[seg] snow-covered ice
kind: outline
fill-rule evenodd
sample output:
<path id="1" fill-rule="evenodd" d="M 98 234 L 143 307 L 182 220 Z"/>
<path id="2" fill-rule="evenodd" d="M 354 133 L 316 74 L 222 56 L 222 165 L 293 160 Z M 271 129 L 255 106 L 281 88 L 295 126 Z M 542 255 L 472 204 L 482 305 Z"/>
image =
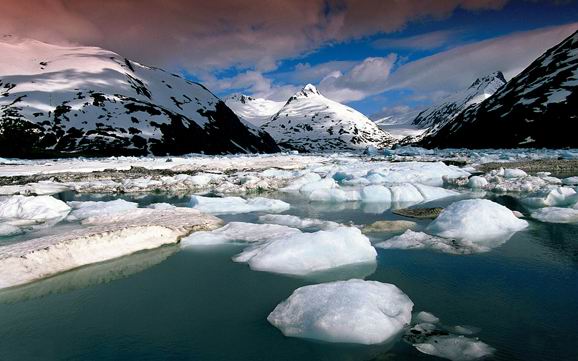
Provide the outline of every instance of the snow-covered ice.
<path id="1" fill-rule="evenodd" d="M 156 248 L 163 245 L 177 243 L 181 237 L 198 230 L 214 229 L 221 223 L 218 218 L 200 213 L 192 214 L 190 209 L 184 212 L 176 210 L 156 210 L 154 214 L 149 214 L 145 217 L 134 218 L 126 222 L 118 222 L 73 230 L 68 232 L 34 239 L 0 247 L 0 288 L 10 287 L 27 283 L 89 264 L 105 261 L 144 250 Z"/>
<path id="2" fill-rule="evenodd" d="M 247 248 L 240 254 L 234 257 L 235 261 L 248 263 L 250 268 L 254 270 L 301 276 L 345 266 L 364 263 L 374 263 L 376 259 L 376 252 L 367 237 L 363 235 L 359 229 L 352 227 L 340 227 L 329 230 L 319 231 L 312 233 L 297 233 L 282 237 L 273 238 L 269 241 Z"/>
<path id="3" fill-rule="evenodd" d="M 181 240 L 181 246 L 185 247 L 215 245 L 236 242 L 250 243 L 270 241 L 270 240 L 289 236 L 302 233 L 298 229 L 276 224 L 256 224 L 241 222 L 231 222 L 224 226 L 213 231 L 206 231 L 196 232 Z"/>
<path id="4" fill-rule="evenodd" d="M 68 218 L 69 221 L 82 220 L 98 217 L 103 218 L 109 217 L 116 214 L 129 212 L 138 209 L 138 204 L 134 202 L 129 202 L 121 199 L 117 199 L 112 201 L 73 201 L 68 203 L 73 209 Z"/>
<path id="5" fill-rule="evenodd" d="M 194 208 L 200 211 L 213 214 L 233 214 L 255 212 L 282 212 L 289 209 L 290 205 L 284 201 L 262 197 L 258 197 L 246 199 L 239 197 L 215 197 L 193 196 L 192 195 L 190 205 Z"/>
<path id="6" fill-rule="evenodd" d="M 330 342 L 366 344 L 364 345 L 384 343 L 393 340 L 411 321 L 411 312 L 414 304 L 401 290 L 394 285 L 375 281 L 349 280 L 301 287 L 293 292 L 289 298 L 278 305 L 268 317 L 268 321 L 283 332 L 285 336 L 320 340 Z"/>
<path id="7" fill-rule="evenodd" d="M 291 215 L 287 215 L 268 214 L 259 217 L 259 221 L 263 223 L 272 224 L 282 225 L 296 228 L 301 229 L 310 229 L 314 228 L 316 229 L 325 230 L 339 227 L 341 225 L 335 222 L 318 219 L 308 218 L 302 218 L 295 216 Z"/>
<path id="8" fill-rule="evenodd" d="M 456 202 L 445 208 L 439 216 L 426 228 L 426 232 L 435 235 L 446 238 L 464 239 L 469 241 L 482 243 L 489 239 L 500 238 L 510 235 L 527 227 L 529 223 L 516 217 L 511 210 L 497 203 L 483 199 L 470 199 Z"/>
<path id="9" fill-rule="evenodd" d="M 6 198 L 0 198 L 0 236 L 10 236 L 18 234 L 30 229 L 41 227 L 54 225 L 64 219 L 69 213 L 71 209 L 67 204 L 57 199 L 50 196 L 27 196 L 17 195 Z"/>
<path id="10" fill-rule="evenodd" d="M 546 207 L 537 210 L 532 213 L 531 217 L 540 221 L 550 223 L 578 223 L 578 209 L 571 208 L 551 207 Z"/>

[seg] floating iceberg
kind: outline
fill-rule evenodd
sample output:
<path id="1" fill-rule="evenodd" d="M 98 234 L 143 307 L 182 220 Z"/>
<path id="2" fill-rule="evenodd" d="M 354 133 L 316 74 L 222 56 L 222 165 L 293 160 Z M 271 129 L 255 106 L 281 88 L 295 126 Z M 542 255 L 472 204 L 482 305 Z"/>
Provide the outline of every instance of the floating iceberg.
<path id="1" fill-rule="evenodd" d="M 213 214 L 233 214 L 255 212 L 263 211 L 264 212 L 282 212 L 290 208 L 289 204 L 280 200 L 258 197 L 247 199 L 239 197 L 224 197 L 220 198 L 214 197 L 192 196 L 191 199 L 191 207 L 200 211 Z"/>
<path id="2" fill-rule="evenodd" d="M 86 265 L 109 260 L 144 250 L 156 248 L 164 245 L 177 243 L 183 237 L 194 231 L 213 229 L 221 223 L 218 218 L 200 213 L 192 214 L 190 209 L 185 212 L 176 210 L 158 210 L 153 214 L 145 217 L 135 218 L 128 222 L 107 224 L 70 231 L 64 234 L 53 235 L 0 247 L 0 289 L 24 284 Z"/>
<path id="3" fill-rule="evenodd" d="M 455 361 L 471 361 L 486 357 L 493 354 L 495 350 L 490 346 L 476 338 L 469 338 L 464 336 L 464 334 L 471 334 L 474 332 L 462 326 L 457 326 L 449 328 L 439 324 L 439 319 L 430 313 L 424 312 L 420 312 L 416 317 L 416 321 L 420 322 L 407 331 L 404 339 L 415 347 L 419 351 L 423 353 Z M 451 329 L 459 334 L 450 333 Z"/>
<path id="4" fill-rule="evenodd" d="M 427 233 L 443 237 L 484 243 L 485 240 L 505 237 L 509 238 L 512 234 L 529 226 L 527 222 L 516 217 L 511 210 L 501 205 L 491 201 L 483 199 L 471 199 L 456 202 L 447 207 L 426 229 Z"/>
<path id="5" fill-rule="evenodd" d="M 0 197 L 0 236 L 10 236 L 22 233 L 27 230 L 56 224 L 66 217 L 70 211 L 70 207 L 65 203 L 50 196 L 24 196 L 18 195 L 2 199 Z"/>
<path id="6" fill-rule="evenodd" d="M 531 217 L 540 221 L 550 223 L 578 223 L 578 209 L 571 208 L 551 207 L 546 207 L 538 210 L 532 213 Z"/>
<path id="7" fill-rule="evenodd" d="M 446 253 L 455 254 L 467 254 L 479 252 L 486 250 L 469 243 L 465 244 L 459 241 L 430 235 L 422 232 L 415 232 L 411 230 L 407 230 L 403 234 L 391 238 L 387 240 L 373 245 L 377 248 L 388 249 L 402 249 L 406 250 L 425 249 L 430 249 Z"/>
<path id="8" fill-rule="evenodd" d="M 321 219 L 303 218 L 291 215 L 281 215 L 269 214 L 258 217 L 261 223 L 274 224 L 297 228 L 300 229 L 316 229 L 325 230 L 340 227 L 341 225 L 335 222 L 322 220 Z"/>
<path id="9" fill-rule="evenodd" d="M 120 213 L 125 213 L 138 209 L 138 203 L 130 202 L 120 199 L 111 201 L 73 201 L 68 203 L 73 209 L 68 219 L 69 221 L 82 220 L 80 221 L 90 218 L 105 218 Z"/>
<path id="10" fill-rule="evenodd" d="M 364 345 L 384 343 L 393 340 L 411 321 L 411 312 L 414 304 L 401 290 L 394 285 L 374 281 L 350 280 L 306 286 L 295 290 L 289 298 L 278 305 L 267 318 L 270 323 L 279 329 L 286 336 L 320 340 L 330 342 L 366 344 Z"/>
<path id="11" fill-rule="evenodd" d="M 310 233 L 297 233 L 281 237 L 273 238 L 269 241 L 248 248 L 233 258 L 238 262 L 246 262 L 254 270 L 303 276 L 317 272 L 344 266 L 365 263 L 374 263 L 377 255 L 368 238 L 361 233 L 357 228 L 349 227 L 340 227 L 329 230 Z"/>
<path id="12" fill-rule="evenodd" d="M 235 242 L 252 243 L 269 241 L 276 238 L 288 237 L 292 235 L 302 233 L 298 229 L 276 224 L 256 224 L 240 222 L 231 222 L 224 226 L 213 231 L 206 231 L 196 232 L 181 240 L 181 247 L 215 245 Z"/>
<path id="13" fill-rule="evenodd" d="M 562 207 L 572 205 L 578 201 L 578 193 L 574 189 L 570 187 L 563 186 L 561 187 L 557 187 L 544 191 L 539 194 L 532 197 L 523 198 L 521 201 L 524 204 L 528 206 L 537 208 L 542 207 Z"/>

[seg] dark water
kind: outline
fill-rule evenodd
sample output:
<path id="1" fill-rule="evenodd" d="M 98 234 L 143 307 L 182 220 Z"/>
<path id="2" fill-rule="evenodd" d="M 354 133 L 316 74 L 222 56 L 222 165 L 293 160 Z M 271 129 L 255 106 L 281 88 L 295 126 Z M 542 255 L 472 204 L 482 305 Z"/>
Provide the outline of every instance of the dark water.
<path id="1" fill-rule="evenodd" d="M 390 345 L 368 346 L 336 345 L 285 337 L 265 320 L 270 311 L 295 289 L 316 281 L 252 271 L 244 264 L 233 263 L 229 258 L 241 250 L 235 245 L 195 251 L 168 247 L 73 271 L 22 288 L 0 292 L 0 360 L 304 360 L 424 360 L 437 358 L 422 354 L 402 341 Z M 379 250 L 377 269 L 366 278 L 396 284 L 415 302 L 415 311 L 431 311 L 446 325 L 468 325 L 481 329 L 477 336 L 497 350 L 491 360 L 578 360 L 578 226 L 532 223 L 528 230 L 517 234 L 504 245 L 488 253 L 468 256 L 456 256 L 424 251 Z M 389 213 L 370 214 L 354 207 L 315 206 L 291 199 L 295 207 L 288 213 L 364 225 L 380 219 L 402 219 Z M 184 203 L 184 199 L 155 196 L 139 199 L 143 204 L 161 201 Z M 228 220 L 255 220 L 256 214 L 224 217 Z"/>

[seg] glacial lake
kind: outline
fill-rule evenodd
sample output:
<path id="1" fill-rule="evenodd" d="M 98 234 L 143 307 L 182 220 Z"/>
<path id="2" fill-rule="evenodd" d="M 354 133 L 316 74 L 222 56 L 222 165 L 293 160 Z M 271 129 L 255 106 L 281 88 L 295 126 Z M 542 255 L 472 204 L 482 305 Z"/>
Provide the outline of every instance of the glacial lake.
<path id="1" fill-rule="evenodd" d="M 181 249 L 177 246 L 166 247 L 71 271 L 27 286 L 0 292 L 0 360 L 192 360 L 291 361 L 424 360 L 440 359 L 421 353 L 403 340 L 379 346 L 339 345 L 286 337 L 266 320 L 268 314 L 298 287 L 324 281 L 357 277 L 395 284 L 411 298 L 415 305 L 414 312 L 427 311 L 437 316 L 444 325 L 463 325 L 480 331 L 474 335 L 497 350 L 490 360 L 577 360 L 578 354 L 578 225 L 550 224 L 530 221 L 530 228 L 516 234 L 502 246 L 485 253 L 470 255 L 450 255 L 427 250 L 394 250 L 378 249 L 378 267 L 362 267 L 341 270 L 304 279 L 250 270 L 246 264 L 232 262 L 231 257 L 241 251 L 242 247 L 231 245 L 199 249 Z M 362 208 L 352 205 L 319 205 L 283 195 L 271 194 L 291 203 L 292 207 L 286 214 L 364 225 L 387 219 L 407 219 L 382 210 Z M 122 196 L 142 204 L 161 202 L 186 205 L 189 197 L 171 197 L 164 195 Z M 221 216 L 224 220 L 255 222 L 261 213 Z M 66 200 L 109 200 L 115 197 L 61 195 Z M 510 206 L 515 202 L 506 196 L 492 199 Z M 371 241 L 383 240 L 395 234 L 376 234 Z M 53 231 L 66 231 L 67 225 L 55 226 Z M 423 228 L 427 221 L 418 221 Z M 431 205 L 446 205 L 440 201 Z"/>

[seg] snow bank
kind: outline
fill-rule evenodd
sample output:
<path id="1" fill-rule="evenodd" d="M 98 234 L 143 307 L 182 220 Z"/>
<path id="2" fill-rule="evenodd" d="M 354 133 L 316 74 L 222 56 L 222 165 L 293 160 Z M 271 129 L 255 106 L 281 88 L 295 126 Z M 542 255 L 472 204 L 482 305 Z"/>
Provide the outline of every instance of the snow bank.
<path id="1" fill-rule="evenodd" d="M 185 212 L 177 210 L 158 210 L 144 217 L 135 218 L 128 222 L 107 224 L 79 229 L 56 235 L 44 237 L 0 247 L 0 288 L 11 287 L 27 283 L 86 265 L 105 261 L 144 250 L 156 248 L 163 245 L 177 243 L 181 237 L 185 236 L 194 231 L 212 229 L 220 225 L 220 219 L 199 213 L 193 214 L 189 209 Z"/>
<path id="2" fill-rule="evenodd" d="M 488 239 L 501 238 L 510 235 L 527 227 L 529 223 L 516 217 L 511 210 L 501 205 L 488 200 L 480 199 L 471 199 L 456 202 L 447 207 L 426 229 L 427 234 L 428 233 L 446 238 L 464 239 L 473 242 L 483 242 Z"/>
<path id="3" fill-rule="evenodd" d="M 267 214 L 259 217 L 259 222 L 263 223 L 280 225 L 292 227 L 300 229 L 316 229 L 325 230 L 339 227 L 341 225 L 339 223 L 317 219 L 309 218 L 301 218 L 296 216 L 290 215 L 281 215 Z"/>
<path id="4" fill-rule="evenodd" d="M 352 227 L 340 227 L 325 231 L 320 231 L 312 233 L 297 233 L 282 237 L 273 238 L 268 242 L 262 243 L 248 248 L 233 258 L 238 262 L 246 262 L 254 270 L 303 276 L 316 272 L 328 270 L 339 267 L 364 263 L 374 263 L 376 259 L 376 252 L 367 237 L 362 234 L 360 230 Z"/>
<path id="5" fill-rule="evenodd" d="M 400 289 L 393 285 L 374 281 L 348 280 L 302 287 L 294 291 L 288 299 L 279 304 L 267 318 L 270 323 L 279 329 L 286 336 L 321 340 L 331 342 L 369 344 L 377 344 L 386 342 L 395 338 L 411 320 L 411 311 L 414 303 Z"/>
<path id="6" fill-rule="evenodd" d="M 68 219 L 69 221 L 82 220 L 99 217 L 103 218 L 110 217 L 116 214 L 129 212 L 138 209 L 138 203 L 130 202 L 120 199 L 111 201 L 73 201 L 68 203 L 73 209 Z"/>
<path id="7" fill-rule="evenodd" d="M 231 214 L 255 212 L 261 211 L 266 212 L 282 212 L 290 208 L 289 204 L 280 200 L 258 197 L 247 199 L 239 197 L 228 197 L 218 198 L 198 196 L 191 196 L 191 207 L 203 212 L 214 214 Z"/>
<path id="8" fill-rule="evenodd" d="M 554 223 L 578 223 L 578 209 L 570 208 L 550 207 L 546 207 L 538 210 L 532 213 L 531 216 L 533 218 L 539 220 L 543 222 Z"/>

